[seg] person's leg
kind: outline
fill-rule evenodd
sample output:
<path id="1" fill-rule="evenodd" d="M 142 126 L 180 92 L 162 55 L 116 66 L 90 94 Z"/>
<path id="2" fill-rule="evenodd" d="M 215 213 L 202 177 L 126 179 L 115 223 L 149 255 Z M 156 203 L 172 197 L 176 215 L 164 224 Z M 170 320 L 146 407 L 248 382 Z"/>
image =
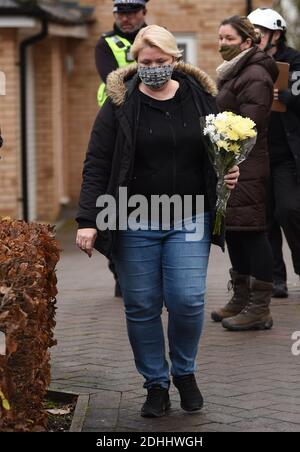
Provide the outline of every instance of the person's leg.
<path id="1" fill-rule="evenodd" d="M 167 389 L 169 385 L 169 370 L 165 355 L 164 337 L 161 318 L 163 304 L 162 291 L 162 280 L 161 261 L 162 249 L 160 231 L 128 231 L 118 231 L 117 241 L 113 257 L 122 290 L 126 316 L 129 340 L 133 351 L 137 369 L 145 378 L 144 387 L 148 389 L 155 384 Z"/>
<path id="2" fill-rule="evenodd" d="M 285 263 L 283 258 L 282 247 L 282 234 L 280 226 L 275 217 L 275 205 L 276 207 L 274 192 L 274 188 L 276 184 L 276 172 L 272 167 L 269 181 L 268 194 L 267 207 L 266 205 L 268 228 L 267 232 L 268 234 L 268 238 L 271 245 L 273 257 L 273 282 L 279 282 L 286 283 L 287 276 Z"/>
<path id="3" fill-rule="evenodd" d="M 300 184 L 297 183 L 295 166 L 293 162 L 288 162 L 274 168 L 273 172 L 275 207 L 275 217 L 283 229 L 287 241 L 290 249 L 295 273 L 300 275 L 300 203 Z"/>
<path id="4" fill-rule="evenodd" d="M 231 263 L 233 271 L 240 275 L 250 275 L 250 264 L 247 253 L 244 250 L 243 246 L 244 248 L 243 232 L 237 231 L 226 231 L 226 243 Z"/>
<path id="5" fill-rule="evenodd" d="M 274 218 L 272 222 L 269 226 L 268 231 L 268 238 L 271 245 L 273 257 L 273 278 L 274 282 L 279 281 L 286 282 L 287 276 L 285 263 L 283 258 L 282 247 L 282 234 L 280 226 Z"/>
<path id="6" fill-rule="evenodd" d="M 277 298 L 284 298 L 288 297 L 287 280 L 287 274 L 282 249 L 282 233 L 281 228 L 274 215 L 275 209 L 275 205 L 274 188 L 276 172 L 273 172 L 273 168 L 271 168 L 269 183 L 269 190 L 267 204 L 268 239 L 271 245 L 273 258 L 273 284 L 272 297 Z"/>
<path id="7" fill-rule="evenodd" d="M 243 232 L 243 247 L 244 253 L 248 256 L 250 268 L 250 286 L 249 301 L 243 310 L 238 315 L 222 320 L 222 326 L 230 330 L 239 331 L 254 329 L 268 329 L 272 327 L 273 323 L 269 308 L 273 285 L 273 270 L 272 251 L 266 233 L 262 232 Z"/>
<path id="8" fill-rule="evenodd" d="M 250 276 L 262 281 L 271 282 L 273 281 L 273 258 L 272 249 L 266 233 L 264 232 L 244 232 L 244 249 L 249 258 L 250 268 Z"/>
<path id="9" fill-rule="evenodd" d="M 221 322 L 223 319 L 232 317 L 240 313 L 249 301 L 249 287 L 250 265 L 247 253 L 243 250 L 243 232 L 228 231 L 226 234 L 226 242 L 232 267 L 229 271 L 230 273 L 230 280 L 228 286 L 228 290 L 233 289 L 233 294 L 230 300 L 224 306 L 212 311 L 211 316 L 212 320 L 216 322 Z"/>
<path id="10" fill-rule="evenodd" d="M 208 215 L 205 219 L 205 233 L 203 239 L 196 241 L 186 241 L 187 232 L 186 228 L 171 231 L 165 238 L 163 245 L 162 267 L 163 271 L 163 291 L 165 303 L 169 313 L 168 333 L 170 353 L 170 357 L 172 364 L 171 372 L 173 376 L 181 376 L 195 372 L 195 361 L 204 318 L 204 299 L 206 287 L 206 279 L 210 245 L 211 241 L 210 236 Z"/>
<path id="11" fill-rule="evenodd" d="M 121 288 L 118 280 L 118 276 L 116 271 L 114 262 L 113 261 L 111 257 L 108 261 L 108 267 L 109 269 L 112 273 L 114 277 L 115 283 L 114 296 L 117 297 L 121 298 L 122 296 Z"/>
<path id="12" fill-rule="evenodd" d="M 288 291 L 286 282 L 287 280 L 287 275 L 286 268 L 283 256 L 282 247 L 282 236 L 281 227 L 277 222 L 274 217 L 269 225 L 268 232 L 268 238 L 272 249 L 273 261 L 273 291 L 272 296 L 275 298 L 284 298 L 288 297 Z"/>
<path id="13" fill-rule="evenodd" d="M 196 367 L 195 362 L 204 319 L 204 299 L 206 287 L 206 278 L 211 239 L 209 224 L 209 216 L 205 214 L 204 225 L 204 235 L 201 240 L 193 241 L 186 240 L 189 233 L 186 229 L 170 231 L 164 240 L 162 265 L 163 269 L 163 290 L 165 303 L 169 313 L 168 333 L 170 356 L 172 364 L 171 370 L 174 384 L 180 392 L 182 408 L 188 411 L 201 409 L 203 402 L 202 396 L 197 386 L 194 375 Z"/>

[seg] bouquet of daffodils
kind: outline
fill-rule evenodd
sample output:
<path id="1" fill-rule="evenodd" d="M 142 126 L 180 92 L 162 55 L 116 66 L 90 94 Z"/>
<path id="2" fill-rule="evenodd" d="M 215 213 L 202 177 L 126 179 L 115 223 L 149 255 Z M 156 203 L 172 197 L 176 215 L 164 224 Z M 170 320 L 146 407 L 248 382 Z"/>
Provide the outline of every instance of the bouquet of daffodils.
<path id="1" fill-rule="evenodd" d="M 227 187 L 224 181 L 224 177 L 233 166 L 239 164 L 246 159 L 256 142 L 257 134 L 255 128 L 255 124 L 251 119 L 234 114 L 234 113 L 225 111 L 216 115 L 210 114 L 204 118 L 203 131 L 210 160 L 216 172 L 218 180 L 217 187 L 217 194 L 216 217 L 213 232 L 216 236 L 221 234 L 222 217 L 225 217 L 227 202 L 230 195 L 230 191 Z"/>

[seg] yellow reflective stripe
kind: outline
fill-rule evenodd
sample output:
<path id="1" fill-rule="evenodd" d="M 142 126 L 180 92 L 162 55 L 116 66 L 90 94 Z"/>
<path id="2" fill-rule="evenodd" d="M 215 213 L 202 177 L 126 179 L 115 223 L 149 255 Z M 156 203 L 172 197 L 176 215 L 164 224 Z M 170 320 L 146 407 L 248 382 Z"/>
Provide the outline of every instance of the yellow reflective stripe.
<path id="1" fill-rule="evenodd" d="M 131 43 L 127 40 L 126 39 L 116 35 L 117 36 L 110 37 L 106 37 L 105 40 L 111 49 L 118 64 L 118 67 L 124 67 L 130 64 L 126 59 L 126 50 L 130 48 L 131 47 Z M 122 42 L 125 46 L 121 48 L 119 48 L 116 42 L 117 40 Z"/>
<path id="2" fill-rule="evenodd" d="M 99 107 L 102 107 L 104 103 L 107 98 L 106 90 L 106 86 L 105 83 L 102 82 L 99 87 L 98 89 L 97 96 L 97 100 Z"/>
<path id="3" fill-rule="evenodd" d="M 127 40 L 117 35 L 110 37 L 106 37 L 105 40 L 111 49 L 115 58 L 119 68 L 124 67 L 130 64 L 126 59 L 126 51 L 131 47 L 131 43 Z M 105 102 L 107 98 L 106 89 L 106 85 L 102 82 L 98 89 L 97 96 L 97 100 L 99 107 L 102 107 Z M 122 48 L 118 47 L 117 42 L 120 41 L 125 45 Z"/>

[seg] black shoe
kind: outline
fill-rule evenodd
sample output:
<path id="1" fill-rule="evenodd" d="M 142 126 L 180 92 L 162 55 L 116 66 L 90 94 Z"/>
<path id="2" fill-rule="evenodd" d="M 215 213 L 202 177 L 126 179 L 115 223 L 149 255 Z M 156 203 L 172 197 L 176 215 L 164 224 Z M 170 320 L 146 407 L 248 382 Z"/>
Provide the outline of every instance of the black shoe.
<path id="1" fill-rule="evenodd" d="M 272 298 L 287 298 L 288 296 L 288 291 L 287 286 L 285 281 L 274 281 L 273 284 Z"/>
<path id="2" fill-rule="evenodd" d="M 117 297 L 121 298 L 122 297 L 122 293 L 120 285 L 118 281 L 115 282 L 115 287 L 114 296 Z"/>
<path id="3" fill-rule="evenodd" d="M 171 405 L 169 397 L 168 389 L 163 388 L 159 385 L 154 385 L 148 389 L 148 393 L 146 401 L 142 407 L 141 412 L 141 417 L 160 417 L 164 416 L 169 409 Z"/>
<path id="4" fill-rule="evenodd" d="M 181 401 L 181 408 L 186 411 L 196 411 L 201 409 L 203 405 L 203 398 L 199 389 L 196 382 L 194 374 L 189 374 L 184 376 L 178 377 L 173 377 L 173 383 L 178 390 L 180 395 Z"/>

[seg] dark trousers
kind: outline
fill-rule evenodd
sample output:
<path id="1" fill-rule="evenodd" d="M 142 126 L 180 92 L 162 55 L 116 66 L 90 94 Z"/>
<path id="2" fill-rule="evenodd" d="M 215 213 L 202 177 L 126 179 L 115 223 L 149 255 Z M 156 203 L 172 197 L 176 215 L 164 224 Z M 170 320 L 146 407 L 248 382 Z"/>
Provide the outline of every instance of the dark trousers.
<path id="1" fill-rule="evenodd" d="M 300 185 L 297 181 L 296 174 L 296 168 L 293 161 L 286 161 L 286 162 L 273 166 L 271 172 L 270 200 L 268 212 L 269 222 L 268 236 L 271 244 L 274 262 L 274 274 L 273 276 L 275 281 L 286 281 L 287 276 L 282 251 L 282 236 L 281 227 L 283 231 L 291 251 L 292 260 L 295 273 L 300 275 Z"/>
<path id="2" fill-rule="evenodd" d="M 111 257 L 108 261 L 108 267 L 113 274 L 115 281 L 118 282 L 118 276 L 116 270 L 115 265 Z"/>
<path id="3" fill-rule="evenodd" d="M 240 274 L 252 276 L 261 281 L 272 282 L 273 276 L 273 268 L 272 251 L 266 232 L 254 232 L 232 231 L 226 231 L 226 242 L 233 270 Z"/>
<path id="4" fill-rule="evenodd" d="M 287 278 L 287 273 L 285 263 L 283 258 L 282 245 L 283 241 L 282 232 L 281 228 L 277 221 L 273 217 L 269 224 L 268 237 L 272 248 L 273 260 L 273 280 L 278 282 L 282 281 L 286 282 Z"/>

